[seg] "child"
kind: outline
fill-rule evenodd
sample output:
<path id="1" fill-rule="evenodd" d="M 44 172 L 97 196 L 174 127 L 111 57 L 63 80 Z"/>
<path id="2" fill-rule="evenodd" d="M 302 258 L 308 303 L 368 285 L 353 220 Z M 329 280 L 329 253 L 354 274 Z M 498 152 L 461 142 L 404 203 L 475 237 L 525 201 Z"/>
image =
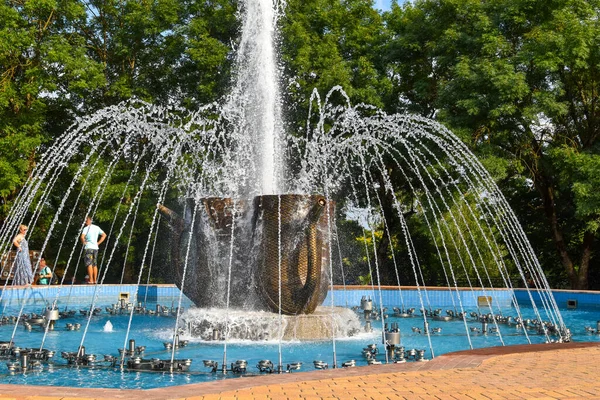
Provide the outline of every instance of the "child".
<path id="1" fill-rule="evenodd" d="M 49 285 L 51 281 L 52 277 L 52 272 L 50 267 L 46 265 L 46 261 L 44 257 L 40 258 L 39 263 L 37 275 L 37 284 L 42 285 Z"/>

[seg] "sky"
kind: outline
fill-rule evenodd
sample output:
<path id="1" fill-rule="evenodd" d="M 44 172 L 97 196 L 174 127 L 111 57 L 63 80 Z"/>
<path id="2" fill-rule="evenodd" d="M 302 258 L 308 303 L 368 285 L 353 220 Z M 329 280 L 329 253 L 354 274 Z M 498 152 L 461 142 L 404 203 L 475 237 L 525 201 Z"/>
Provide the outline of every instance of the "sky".
<path id="1" fill-rule="evenodd" d="M 380 9 L 381 10 L 386 11 L 390 10 L 392 0 L 375 0 L 374 3 L 376 9 Z M 402 4 L 408 0 L 398 0 L 398 4 Z"/>
<path id="2" fill-rule="evenodd" d="M 389 10 L 390 8 L 391 0 L 375 0 L 375 8 L 378 9 L 385 11 Z"/>

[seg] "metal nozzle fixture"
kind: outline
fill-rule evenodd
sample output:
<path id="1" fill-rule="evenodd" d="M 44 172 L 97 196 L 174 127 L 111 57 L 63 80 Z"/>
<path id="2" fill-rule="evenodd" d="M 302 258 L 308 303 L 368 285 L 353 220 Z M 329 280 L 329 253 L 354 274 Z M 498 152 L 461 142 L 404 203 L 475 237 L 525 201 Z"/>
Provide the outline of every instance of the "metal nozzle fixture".
<path id="1" fill-rule="evenodd" d="M 166 360 L 162 360 L 157 358 L 148 359 L 144 359 L 140 357 L 132 357 L 127 362 L 127 368 L 135 370 L 156 371 L 183 372 L 188 371 L 192 363 L 191 359 Z"/>
<path id="2" fill-rule="evenodd" d="M 256 367 L 258 368 L 260 372 L 273 373 L 274 371 L 274 367 L 273 363 L 269 360 L 260 360 L 257 365 Z"/>
<path id="3" fill-rule="evenodd" d="M 387 323 L 385 330 L 383 340 L 383 344 L 387 345 L 388 346 L 395 346 L 400 344 L 400 331 L 398 323 L 393 322 L 388 330 L 387 325 Z"/>
<path id="4" fill-rule="evenodd" d="M 301 366 L 302 366 L 302 362 L 295 362 L 287 364 L 287 372 L 290 372 L 294 370 L 300 370 Z"/>
<path id="5" fill-rule="evenodd" d="M 218 363 L 217 361 L 209 360 L 203 360 L 204 366 L 210 368 L 211 368 L 211 372 L 217 372 L 218 368 Z"/>
<path id="6" fill-rule="evenodd" d="M 371 298 L 370 297 L 368 298 L 365 296 L 363 296 L 361 300 L 361 304 L 360 306 L 362 310 L 366 313 L 368 312 L 370 313 L 373 309 L 373 302 Z"/>
<path id="7" fill-rule="evenodd" d="M 163 344 L 166 350 L 170 350 L 174 347 L 175 349 L 187 346 L 189 342 L 188 340 L 182 340 L 179 338 L 179 334 L 175 334 L 173 342 L 163 342 Z"/>
<path id="8" fill-rule="evenodd" d="M 418 361 L 428 361 L 425 358 L 425 350 L 417 350 L 415 360 Z"/>
<path id="9" fill-rule="evenodd" d="M 396 348 L 394 353 L 393 357 L 392 357 L 395 363 L 404 363 L 406 362 L 405 355 L 405 348 L 402 346 Z"/>
<path id="10" fill-rule="evenodd" d="M 237 373 L 245 373 L 247 369 L 247 361 L 245 360 L 236 360 L 235 362 L 231 364 L 231 368 L 232 372 Z"/>

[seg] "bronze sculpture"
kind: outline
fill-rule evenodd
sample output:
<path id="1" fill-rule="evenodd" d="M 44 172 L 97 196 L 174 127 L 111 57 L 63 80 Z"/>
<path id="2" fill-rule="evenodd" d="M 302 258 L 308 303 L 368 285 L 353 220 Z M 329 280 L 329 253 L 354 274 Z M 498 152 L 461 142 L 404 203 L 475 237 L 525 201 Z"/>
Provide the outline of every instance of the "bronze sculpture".
<path id="1" fill-rule="evenodd" d="M 217 303 L 223 292 L 230 292 L 228 302 L 230 306 L 263 309 L 288 315 L 311 314 L 323 301 L 327 293 L 329 281 L 329 244 L 328 223 L 333 217 L 334 205 L 322 196 L 312 195 L 285 194 L 256 196 L 251 202 L 221 198 L 204 198 L 197 201 L 187 200 L 186 217 L 181 217 L 164 206 L 160 206 L 161 213 L 169 219 L 172 230 L 172 256 L 177 272 L 178 284 L 186 295 L 199 307 L 224 306 Z M 188 266 L 184 274 L 187 256 Z M 230 268 L 223 268 L 226 263 Z"/>

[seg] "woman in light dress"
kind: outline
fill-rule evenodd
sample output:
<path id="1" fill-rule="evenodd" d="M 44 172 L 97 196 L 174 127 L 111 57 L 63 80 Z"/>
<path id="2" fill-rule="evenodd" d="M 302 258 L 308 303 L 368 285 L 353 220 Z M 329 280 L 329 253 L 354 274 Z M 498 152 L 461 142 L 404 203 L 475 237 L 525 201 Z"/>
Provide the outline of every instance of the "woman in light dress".
<path id="1" fill-rule="evenodd" d="M 30 285 L 33 281 L 34 276 L 33 275 L 32 266 L 29 254 L 28 241 L 24 238 L 28 228 L 26 225 L 19 225 L 19 233 L 14 237 L 13 244 L 15 247 L 17 252 L 15 260 L 13 284 L 16 285 Z"/>

